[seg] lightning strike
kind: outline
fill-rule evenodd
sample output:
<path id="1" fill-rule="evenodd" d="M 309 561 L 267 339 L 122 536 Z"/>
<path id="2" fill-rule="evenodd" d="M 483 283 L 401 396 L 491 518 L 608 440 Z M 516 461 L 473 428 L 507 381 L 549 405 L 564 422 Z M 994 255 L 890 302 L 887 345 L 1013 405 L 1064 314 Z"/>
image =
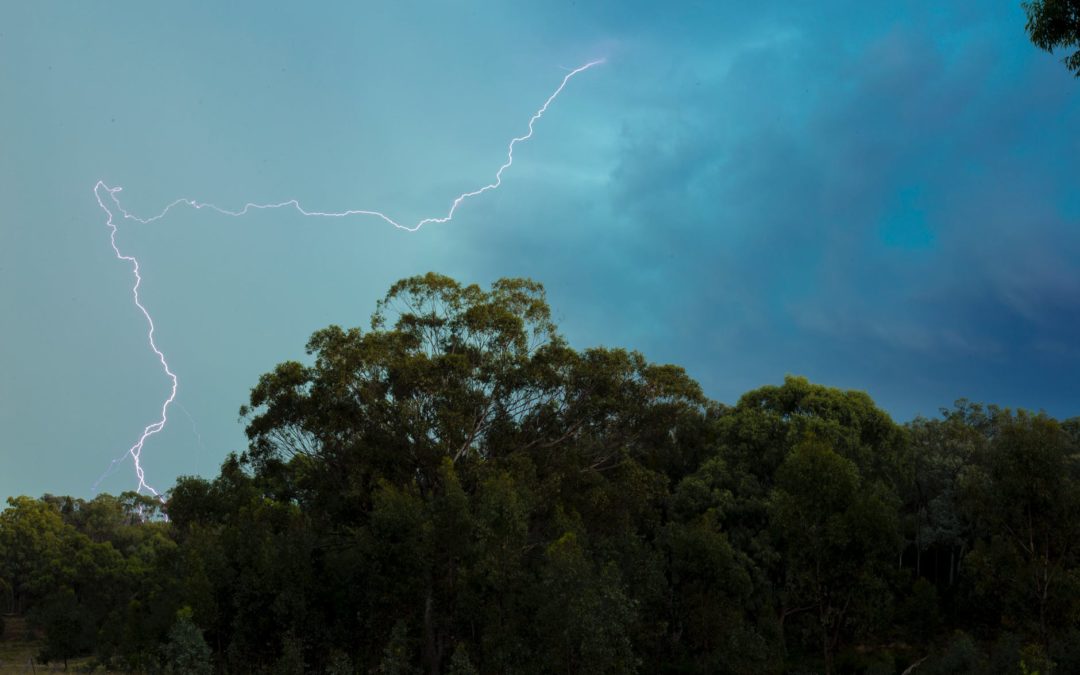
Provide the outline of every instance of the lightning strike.
<path id="1" fill-rule="evenodd" d="M 186 198 L 177 199 L 170 203 L 158 214 L 147 218 L 138 217 L 124 208 L 116 195 L 124 189 L 119 186 L 111 187 L 99 179 L 92 190 L 98 205 L 107 215 L 106 226 L 109 230 L 109 241 L 116 258 L 130 264 L 134 280 L 132 291 L 134 305 L 146 320 L 148 342 L 171 384 L 168 396 L 162 402 L 159 419 L 145 426 L 139 438 L 123 455 L 116 459 L 94 485 L 95 489 L 120 463 L 130 457 L 133 462 L 138 483 L 136 491 L 141 494 L 144 490 L 161 499 L 160 493 L 147 483 L 141 459 L 143 450 L 150 437 L 161 432 L 167 424 L 169 409 L 176 399 L 179 381 L 155 340 L 155 324 L 150 313 L 141 301 L 139 291 L 142 280 L 140 264 L 136 258 L 121 251 L 116 241 L 118 230 L 115 213 L 119 213 L 123 219 L 147 225 L 163 218 L 175 207 L 183 205 L 196 209 L 209 209 L 226 216 L 241 217 L 255 210 L 292 208 L 305 217 L 340 218 L 367 216 L 379 219 L 396 228 L 414 233 L 427 224 L 443 224 L 451 221 L 457 210 L 464 202 L 501 186 L 503 173 L 513 165 L 515 145 L 533 137 L 535 123 L 541 118 L 574 76 L 603 63 L 606 59 L 598 59 L 584 64 L 568 72 L 557 87 L 528 121 L 526 134 L 510 139 L 505 161 L 497 170 L 492 182 L 456 196 L 445 215 L 424 218 L 411 225 L 401 223 L 380 211 L 360 209 L 332 212 L 306 210 L 296 199 L 266 204 L 247 203 L 237 210 L 226 209 L 212 204 Z"/>

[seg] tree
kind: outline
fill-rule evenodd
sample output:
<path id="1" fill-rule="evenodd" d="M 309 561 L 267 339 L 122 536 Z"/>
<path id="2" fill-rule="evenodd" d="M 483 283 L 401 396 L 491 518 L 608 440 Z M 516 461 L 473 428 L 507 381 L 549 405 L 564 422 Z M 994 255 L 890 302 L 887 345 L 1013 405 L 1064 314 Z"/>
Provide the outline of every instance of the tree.
<path id="1" fill-rule="evenodd" d="M 581 548 L 604 547 L 606 564 L 578 563 L 606 587 L 603 597 L 585 594 L 591 615 L 633 603 L 622 591 L 623 579 L 653 579 L 643 586 L 660 598 L 663 574 L 649 543 L 655 536 L 667 482 L 661 470 L 692 471 L 709 406 L 698 385 L 679 367 L 651 364 L 639 353 L 618 349 L 571 350 L 558 333 L 540 285 L 525 279 L 498 279 L 488 291 L 430 273 L 397 282 L 379 304 L 368 331 L 331 326 L 315 333 L 307 345 L 315 363 L 285 362 L 260 379 L 242 413 L 248 417 L 249 450 L 244 458 L 265 498 L 298 507 L 322 529 L 342 558 L 357 558 L 348 574 L 357 588 L 372 589 L 356 596 L 350 616 L 358 616 L 363 635 L 378 635 L 400 620 L 419 629 L 426 672 L 441 672 L 461 634 L 485 628 L 474 656 L 482 669 L 520 652 L 530 626 L 519 620 L 496 622 L 493 617 L 530 616 L 545 599 L 518 593 L 543 575 L 543 561 L 522 556 L 522 551 L 542 551 L 566 532 L 555 524 L 557 512 L 585 520 Z M 513 523 L 486 521 L 495 502 L 514 510 L 523 505 L 499 493 L 501 477 L 536 491 L 542 508 Z M 182 527 L 208 503 L 208 487 L 187 480 L 172 497 Z M 515 611 L 473 611 L 476 587 L 503 586 Z M 630 663 L 632 619 L 615 622 L 611 662 Z M 587 643 L 580 658 L 588 660 L 595 645 Z M 504 545 L 521 537 L 515 553 Z"/>
<path id="2" fill-rule="evenodd" d="M 942 409 L 942 420 L 918 418 L 907 424 L 907 447 L 902 461 L 907 479 L 902 482 L 900 493 L 903 503 L 904 535 L 908 542 L 903 560 L 910 564 L 913 556 L 915 576 L 924 576 L 944 589 L 953 587 L 963 558 L 971 549 L 973 542 L 970 522 L 964 518 L 959 504 L 961 479 L 984 459 L 992 437 L 1003 412 L 995 406 L 984 406 L 961 399 L 950 409 Z"/>
<path id="3" fill-rule="evenodd" d="M 589 560 L 576 532 L 568 532 L 547 547 L 541 582 L 543 599 L 535 621 L 540 645 L 539 658 L 552 669 L 568 673 L 622 673 L 635 672 L 638 666 L 628 631 L 635 618 L 635 603 L 625 592 L 615 565 L 609 564 L 598 570 L 593 562 Z"/>
<path id="4" fill-rule="evenodd" d="M 990 597 L 1010 623 L 1022 622 L 1046 645 L 1056 626 L 1065 626 L 1080 616 L 1080 546 L 1080 458 L 1071 437 L 1054 419 L 1022 412 L 1000 414 L 984 465 L 967 473 L 964 482 L 966 516 L 975 523 L 981 537 L 971 557 L 977 582 L 984 594 Z"/>
<path id="5" fill-rule="evenodd" d="M 408 634 L 408 627 L 404 621 L 397 621 L 390 632 L 390 637 L 383 651 L 383 657 L 379 664 L 377 671 L 380 675 L 413 675 L 417 670 L 413 667 L 411 658 L 412 648 Z"/>
<path id="6" fill-rule="evenodd" d="M 69 530 L 65 526 L 58 509 L 42 501 L 23 496 L 7 499 L 8 508 L 0 513 L 0 576 L 10 585 L 15 613 L 20 614 L 48 589 L 48 585 L 39 573 L 47 568 L 47 564 L 60 559 L 63 540 Z"/>
<path id="7" fill-rule="evenodd" d="M 680 481 L 670 499 L 671 521 L 667 526 L 665 541 L 669 558 L 670 594 L 672 601 L 670 621 L 675 653 L 679 659 L 687 661 L 698 672 L 768 672 L 776 666 L 775 653 L 758 624 L 770 621 L 769 611 L 762 612 L 754 597 L 755 586 L 765 585 L 766 579 L 747 554 L 731 545 L 726 525 L 737 502 L 731 490 L 733 477 L 721 458 L 709 459 L 697 472 Z"/>
<path id="8" fill-rule="evenodd" d="M 15 606 L 13 586 L 0 576 L 0 616 L 14 612 Z M 2 630 L 0 630 L 0 635 L 2 635 Z"/>
<path id="9" fill-rule="evenodd" d="M 559 372 L 570 357 L 550 318 L 542 287 L 528 280 L 499 280 L 487 293 L 476 286 L 463 287 L 448 277 L 430 274 L 401 281 L 392 287 L 372 318 L 370 332 L 333 326 L 314 333 L 307 350 L 317 358 L 311 367 L 288 361 L 261 378 L 242 414 L 253 415 L 247 430 L 253 444 L 247 457 L 264 472 L 277 461 L 299 458 L 309 470 L 301 474 L 301 491 L 315 481 L 321 486 L 337 484 L 345 495 L 365 500 L 381 479 L 397 484 L 412 483 L 425 495 L 435 487 L 443 456 L 455 462 L 505 452 L 514 446 L 492 443 L 492 435 L 529 422 L 536 428 L 529 441 L 546 442 L 543 426 L 570 403 L 561 399 Z M 325 490 L 312 498 L 325 498 L 335 491 Z M 364 502 L 349 505 L 366 510 Z"/>
<path id="10" fill-rule="evenodd" d="M 247 459 L 264 475 L 278 463 L 293 461 L 300 498 L 345 500 L 319 508 L 340 508 L 338 515 L 365 513 L 380 479 L 399 485 L 413 483 L 424 497 L 436 490 L 444 457 L 456 464 L 498 459 L 519 450 L 545 451 L 570 447 L 594 469 L 616 464 L 625 449 L 656 452 L 674 445 L 684 424 L 690 432 L 707 403 L 698 386 L 680 367 L 652 365 L 634 351 L 595 349 L 580 353 L 570 350 L 556 330 L 541 285 L 526 279 L 500 279 L 487 291 L 432 273 L 399 281 L 379 304 L 368 332 L 332 326 L 314 333 L 307 347 L 315 362 L 311 367 L 290 360 L 260 379 L 242 413 L 250 419 L 247 431 L 252 444 Z"/>
<path id="11" fill-rule="evenodd" d="M 709 467 L 708 483 L 728 494 L 723 508 L 715 512 L 731 545 L 750 560 L 746 568 L 753 576 L 753 596 L 749 604 L 774 612 L 778 641 L 799 645 L 800 629 L 804 628 L 809 611 L 822 609 L 792 584 L 803 575 L 799 570 L 805 559 L 797 557 L 807 551 L 792 543 L 802 526 L 794 519 L 778 529 L 778 516 L 799 513 L 779 507 L 797 496 L 813 498 L 813 480 L 825 480 L 827 476 L 802 475 L 784 467 L 809 459 L 792 457 L 807 450 L 807 445 L 827 447 L 829 458 L 819 463 L 822 473 L 838 464 L 837 476 L 853 471 L 857 482 L 888 503 L 897 486 L 904 482 L 901 459 L 905 445 L 905 435 L 866 393 L 816 385 L 801 377 L 787 376 L 781 386 L 766 386 L 743 394 L 736 406 L 722 410 L 715 420 L 715 451 L 723 463 L 723 470 L 707 460 L 702 466 L 702 475 Z M 829 658 L 849 627 L 832 623 L 829 641 Z M 819 622 L 809 625 L 817 638 L 823 629 Z M 860 610 L 860 597 L 850 609 Z M 852 518 L 856 510 L 844 509 Z M 784 480 L 788 487 L 777 492 Z M 867 502 L 877 509 L 877 500 Z M 867 516 L 882 515 L 875 510 Z"/>
<path id="12" fill-rule="evenodd" d="M 865 392 L 839 389 L 814 384 L 802 377 L 786 376 L 782 386 L 766 386 L 744 394 L 736 406 L 720 418 L 721 442 L 726 446 L 724 455 L 730 463 L 739 465 L 768 482 L 793 448 L 811 436 L 829 444 L 838 454 L 854 463 L 861 473 L 879 480 L 894 481 L 898 458 L 903 441 L 902 432 Z"/>
<path id="13" fill-rule="evenodd" d="M 213 670 L 211 658 L 211 651 L 204 638 L 201 630 L 192 621 L 192 609 L 185 607 L 178 611 L 176 621 L 169 633 L 169 641 L 164 650 L 166 673 L 180 675 L 210 675 Z"/>
<path id="14" fill-rule="evenodd" d="M 1080 78 L 1080 0 L 1034 0 L 1021 3 L 1027 15 L 1026 28 L 1032 42 L 1038 47 L 1051 53 L 1057 48 L 1065 49 L 1074 47 L 1079 48 L 1071 54 L 1064 57 L 1063 62 L 1076 76 Z"/>
<path id="15" fill-rule="evenodd" d="M 463 643 L 459 643 L 455 648 L 450 661 L 450 666 L 449 675 L 479 675 L 479 672 L 469 658 L 467 649 Z"/>
<path id="16" fill-rule="evenodd" d="M 89 647 L 89 640 L 91 636 L 87 635 L 87 621 L 73 590 L 65 587 L 51 594 L 35 611 L 35 623 L 45 630 L 45 640 L 36 658 L 45 663 L 57 660 L 63 661 L 66 671 L 68 664 L 68 660 L 85 652 Z"/>
<path id="17" fill-rule="evenodd" d="M 803 606 L 815 616 L 826 673 L 833 673 L 833 658 L 842 639 L 853 626 L 866 627 L 867 620 L 853 621 L 853 616 L 873 614 L 874 608 L 889 604 L 889 590 L 885 577 L 898 546 L 895 506 L 881 484 L 863 479 L 854 463 L 834 452 L 828 444 L 811 437 L 797 445 L 777 472 L 776 485 L 770 500 L 770 516 L 785 565 L 785 593 L 790 595 L 789 604 Z"/>

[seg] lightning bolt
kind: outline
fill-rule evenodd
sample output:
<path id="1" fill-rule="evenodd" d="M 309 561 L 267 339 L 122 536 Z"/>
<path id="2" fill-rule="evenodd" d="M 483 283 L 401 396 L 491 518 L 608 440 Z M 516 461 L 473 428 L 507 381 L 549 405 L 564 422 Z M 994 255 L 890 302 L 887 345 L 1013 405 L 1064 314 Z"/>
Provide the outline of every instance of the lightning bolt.
<path id="1" fill-rule="evenodd" d="M 156 215 L 145 218 L 138 217 L 124 208 L 117 196 L 122 190 L 121 186 L 111 187 L 99 179 L 92 190 L 98 205 L 107 214 L 106 226 L 109 230 L 109 241 L 116 258 L 130 264 L 134 280 L 132 291 L 134 304 L 146 321 L 148 342 L 171 384 L 169 394 L 161 404 L 160 418 L 145 426 L 139 438 L 123 455 L 112 461 L 110 466 L 94 485 L 95 491 L 102 480 L 111 473 L 118 464 L 130 457 L 133 462 L 138 483 L 136 491 L 140 493 L 144 491 L 161 498 L 160 493 L 147 483 L 141 459 L 143 450 L 150 437 L 161 432 L 167 424 L 169 409 L 176 399 L 178 388 L 178 378 L 169 365 L 166 357 L 155 341 L 155 326 L 152 316 L 140 299 L 139 291 L 142 281 L 140 263 L 134 256 L 123 253 L 117 244 L 116 212 L 124 219 L 146 224 L 162 219 L 174 208 L 182 205 L 197 209 L 208 209 L 229 217 L 240 217 L 257 210 L 292 208 L 305 217 L 339 218 L 366 216 L 377 218 L 396 228 L 410 232 L 416 232 L 425 225 L 446 223 L 452 220 L 457 210 L 464 202 L 501 186 L 504 172 L 513 165 L 515 146 L 533 137 L 535 123 L 542 117 L 574 76 L 603 63 L 606 59 L 598 59 L 584 64 L 568 72 L 557 87 L 528 121 L 526 134 L 510 139 L 505 161 L 496 172 L 493 181 L 476 189 L 457 195 L 444 215 L 424 218 L 411 225 L 401 223 L 380 211 L 357 209 L 336 212 L 314 211 L 304 208 L 297 199 L 267 204 L 245 203 L 241 209 L 233 210 L 183 197 L 168 204 Z"/>

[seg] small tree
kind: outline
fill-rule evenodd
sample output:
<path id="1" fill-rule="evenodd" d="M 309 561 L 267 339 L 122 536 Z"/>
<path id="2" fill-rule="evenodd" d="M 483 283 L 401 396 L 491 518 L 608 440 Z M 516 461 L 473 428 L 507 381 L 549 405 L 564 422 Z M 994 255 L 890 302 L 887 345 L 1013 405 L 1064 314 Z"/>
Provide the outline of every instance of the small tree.
<path id="1" fill-rule="evenodd" d="M 412 663 L 407 624 L 399 620 L 395 624 L 392 630 L 377 672 L 381 675 L 408 675 L 415 672 Z"/>
<path id="2" fill-rule="evenodd" d="M 355 668 L 351 659 L 348 654 L 340 650 L 333 650 L 329 657 L 326 669 L 327 675 L 353 675 Z"/>
<path id="3" fill-rule="evenodd" d="M 282 646 L 282 652 L 275 664 L 273 671 L 276 675 L 303 675 L 306 670 L 303 651 L 303 643 L 290 631 L 284 638 Z"/>
<path id="4" fill-rule="evenodd" d="M 58 660 L 62 661 L 66 671 L 68 664 L 68 660 L 84 652 L 86 648 L 83 614 L 73 591 L 65 587 L 50 595 L 45 603 L 33 609 L 35 622 L 45 630 L 45 640 L 37 657 L 41 661 L 46 663 Z"/>
<path id="5" fill-rule="evenodd" d="M 472 662 L 469 657 L 464 643 L 458 643 L 454 651 L 450 661 L 450 675 L 478 675 L 479 672 Z"/>
<path id="6" fill-rule="evenodd" d="M 211 659 L 211 651 L 203 636 L 202 632 L 194 623 L 192 619 L 193 612 L 189 607 L 185 607 L 177 612 L 177 619 L 169 633 L 169 641 L 165 647 L 165 672 L 169 674 L 200 675 L 210 675 L 213 670 Z"/>

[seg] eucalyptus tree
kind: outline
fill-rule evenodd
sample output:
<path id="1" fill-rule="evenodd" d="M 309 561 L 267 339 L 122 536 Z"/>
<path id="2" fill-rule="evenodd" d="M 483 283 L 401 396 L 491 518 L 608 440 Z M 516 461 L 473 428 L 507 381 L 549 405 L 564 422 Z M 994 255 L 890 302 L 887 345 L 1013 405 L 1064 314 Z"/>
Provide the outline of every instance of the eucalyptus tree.
<path id="1" fill-rule="evenodd" d="M 1038 47 L 1051 53 L 1056 49 L 1076 49 L 1072 53 L 1065 56 L 1062 61 L 1076 76 L 1080 78 L 1080 0 L 1034 0 L 1021 3 L 1027 15 L 1027 31 L 1032 42 Z"/>

